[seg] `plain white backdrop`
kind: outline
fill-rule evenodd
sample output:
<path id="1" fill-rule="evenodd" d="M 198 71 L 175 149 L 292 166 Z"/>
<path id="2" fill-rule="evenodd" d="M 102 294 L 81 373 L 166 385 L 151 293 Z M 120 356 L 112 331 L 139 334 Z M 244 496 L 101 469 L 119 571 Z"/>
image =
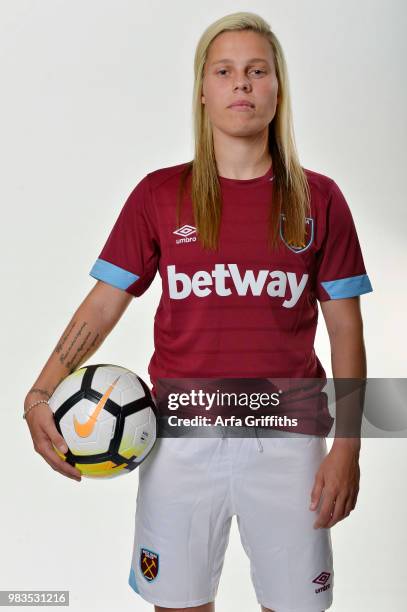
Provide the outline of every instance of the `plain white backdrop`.
<path id="1" fill-rule="evenodd" d="M 54 471 L 34 450 L 28 428 L 22 418 L 23 400 L 74 312 L 96 281 L 88 275 L 128 194 L 147 172 L 190 160 L 193 154 L 191 109 L 194 49 L 203 30 L 218 17 L 243 9 L 258 13 L 270 23 L 285 50 L 290 78 L 296 139 L 302 165 L 335 179 L 351 207 L 374 292 L 361 297 L 369 377 L 405 377 L 406 223 L 405 191 L 407 95 L 405 73 L 407 11 L 404 0 L 315 0 L 308 2 L 293 0 L 192 2 L 147 0 L 0 0 L 1 138 L 1 179 L 3 297 L 1 302 L 3 395 L 1 411 L 2 486 L 0 560 L 0 589 L 69 589 L 72 612 L 153 610 L 127 584 L 131 558 L 138 471 L 114 480 L 73 482 Z M 335 571 L 334 612 L 374 612 L 387 608 L 395 612 L 406 610 L 407 590 L 403 574 L 407 536 L 405 524 L 406 440 L 362 440 L 360 494 L 355 512 L 332 529 Z M 148 381 L 147 368 L 153 349 L 153 319 L 160 295 L 159 275 L 143 297 L 134 299 L 113 332 L 88 363 L 115 363 L 129 367 Z M 234 521 L 217 600 L 218 612 L 259 611 L 250 579 L 249 567 Z M 329 339 L 321 315 L 315 350 L 331 376 Z"/>

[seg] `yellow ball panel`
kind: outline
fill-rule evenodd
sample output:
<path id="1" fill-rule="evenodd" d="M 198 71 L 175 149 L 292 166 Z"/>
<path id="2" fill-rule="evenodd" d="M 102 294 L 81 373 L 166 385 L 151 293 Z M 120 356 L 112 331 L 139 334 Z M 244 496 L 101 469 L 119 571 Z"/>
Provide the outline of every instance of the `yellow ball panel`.
<path id="1" fill-rule="evenodd" d="M 145 451 L 147 445 L 144 443 L 145 444 L 136 445 L 131 448 L 121 451 L 120 450 L 120 455 L 128 459 L 132 458 L 134 454 L 136 457 L 140 457 Z"/>
<path id="2" fill-rule="evenodd" d="M 82 464 L 76 463 L 75 466 L 84 476 L 93 477 L 106 477 L 113 476 L 121 472 L 126 468 L 126 464 L 118 465 L 111 461 L 101 462 L 103 463 L 91 464 Z"/>
<path id="3" fill-rule="evenodd" d="M 82 474 L 83 476 L 94 477 L 109 477 L 114 476 L 119 473 L 123 471 L 126 467 L 125 463 L 119 465 L 111 461 L 100 462 L 102 463 L 90 464 L 82 464 L 76 463 L 75 466 Z M 54 446 L 54 449 L 58 455 L 62 460 L 66 461 L 66 456 L 62 453 Z M 129 456 L 133 456 L 131 452 Z"/>

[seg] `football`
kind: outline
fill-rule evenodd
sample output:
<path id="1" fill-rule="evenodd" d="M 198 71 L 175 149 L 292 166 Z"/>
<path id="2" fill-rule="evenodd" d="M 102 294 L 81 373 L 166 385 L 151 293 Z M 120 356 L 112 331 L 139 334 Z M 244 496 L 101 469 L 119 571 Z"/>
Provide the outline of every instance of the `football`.
<path id="1" fill-rule="evenodd" d="M 120 366 L 109 364 L 98 364 L 81 367 L 64 378 L 55 390 L 48 402 L 54 414 L 56 428 L 64 438 L 69 450 L 65 455 L 54 446 L 56 452 L 64 460 L 79 469 L 83 476 L 109 478 L 128 473 L 139 466 L 151 450 L 156 440 L 157 416 L 154 399 L 146 383 L 132 371 Z"/>

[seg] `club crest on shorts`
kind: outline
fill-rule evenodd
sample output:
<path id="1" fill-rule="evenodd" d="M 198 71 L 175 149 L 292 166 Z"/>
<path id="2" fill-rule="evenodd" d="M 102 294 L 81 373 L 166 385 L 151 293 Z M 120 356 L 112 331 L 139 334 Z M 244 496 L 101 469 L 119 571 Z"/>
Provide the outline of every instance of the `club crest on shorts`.
<path id="1" fill-rule="evenodd" d="M 285 240 L 284 233 L 284 227 L 286 219 L 285 215 L 281 212 L 280 219 L 280 236 L 285 245 L 292 251 L 296 253 L 304 252 L 306 250 L 310 247 L 313 241 L 314 235 L 314 219 L 310 217 L 305 218 L 306 223 L 305 224 L 306 236 L 304 242 L 300 244 L 294 244 Z"/>
<path id="2" fill-rule="evenodd" d="M 141 548 L 140 553 L 140 567 L 142 574 L 147 581 L 151 582 L 157 577 L 159 568 L 159 554 L 145 548 Z"/>

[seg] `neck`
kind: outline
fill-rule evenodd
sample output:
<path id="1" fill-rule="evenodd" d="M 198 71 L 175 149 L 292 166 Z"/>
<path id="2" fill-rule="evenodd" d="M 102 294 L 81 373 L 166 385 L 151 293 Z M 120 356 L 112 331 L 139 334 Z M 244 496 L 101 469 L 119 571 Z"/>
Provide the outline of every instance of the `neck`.
<path id="1" fill-rule="evenodd" d="M 228 135 L 213 126 L 213 139 L 215 156 L 219 175 L 226 178 L 241 180 L 256 178 L 264 175 L 272 164 L 272 160 L 268 146 L 268 128 L 257 134 L 250 136 L 239 137 Z"/>

